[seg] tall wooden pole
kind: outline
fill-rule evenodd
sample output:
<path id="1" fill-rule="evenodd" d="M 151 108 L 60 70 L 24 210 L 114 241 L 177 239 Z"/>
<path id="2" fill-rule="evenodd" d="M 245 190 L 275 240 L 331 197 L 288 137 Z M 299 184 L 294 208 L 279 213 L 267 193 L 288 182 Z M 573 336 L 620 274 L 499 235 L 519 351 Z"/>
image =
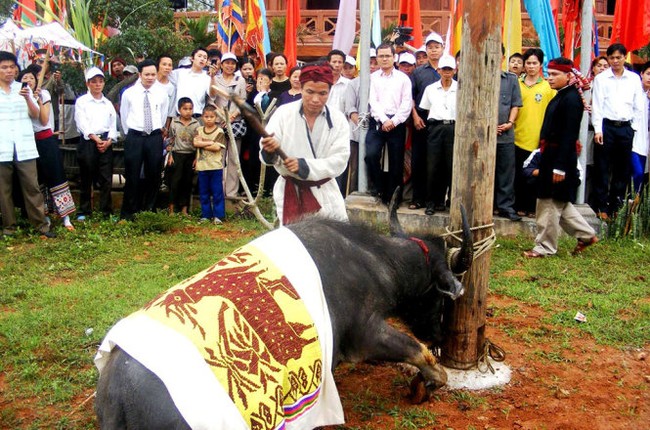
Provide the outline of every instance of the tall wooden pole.
<path id="1" fill-rule="evenodd" d="M 461 228 L 460 204 L 465 205 L 470 226 L 484 226 L 492 223 L 492 219 L 499 91 L 500 84 L 502 0 L 464 0 L 463 23 L 457 116 L 455 131 L 453 170 L 453 180 L 451 194 L 451 223 L 455 230 Z M 458 369 L 469 369 L 475 367 L 485 340 L 486 300 L 491 252 L 488 251 L 475 259 L 470 269 L 464 277 L 465 294 L 446 307 L 444 318 L 446 337 L 442 346 L 441 361 L 443 365 Z M 492 234 L 492 228 L 475 230 L 474 237 L 475 242 Z"/>
<path id="2" fill-rule="evenodd" d="M 360 100 L 359 115 L 367 114 L 369 110 L 368 106 L 370 82 L 370 64 L 369 55 L 371 26 L 370 3 L 366 0 L 359 0 L 360 20 L 360 37 L 358 46 L 360 62 L 360 81 L 359 96 Z M 365 159 L 366 148 L 365 147 L 365 142 L 367 134 L 367 126 L 360 129 L 358 160 L 358 190 L 361 192 L 367 192 L 367 179 Z"/>

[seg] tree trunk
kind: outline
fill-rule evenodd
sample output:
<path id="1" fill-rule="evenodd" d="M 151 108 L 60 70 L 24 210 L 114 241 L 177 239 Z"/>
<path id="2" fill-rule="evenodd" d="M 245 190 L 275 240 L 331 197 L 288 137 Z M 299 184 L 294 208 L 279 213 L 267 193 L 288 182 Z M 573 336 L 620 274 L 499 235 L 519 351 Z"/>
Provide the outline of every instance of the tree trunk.
<path id="1" fill-rule="evenodd" d="M 455 230 L 460 229 L 461 221 L 459 206 L 463 204 L 466 208 L 470 226 L 484 226 L 492 223 L 498 105 L 502 54 L 501 47 L 501 32 L 502 10 L 501 0 L 465 0 L 463 13 L 462 52 L 459 73 L 459 88 L 451 197 L 451 224 Z M 446 366 L 459 369 L 475 368 L 485 340 L 486 301 L 490 260 L 490 250 L 475 259 L 464 279 L 465 294 L 445 308 L 444 322 L 446 337 L 442 347 L 441 362 Z M 492 234 L 492 228 L 483 228 L 474 232 L 474 243 Z"/>

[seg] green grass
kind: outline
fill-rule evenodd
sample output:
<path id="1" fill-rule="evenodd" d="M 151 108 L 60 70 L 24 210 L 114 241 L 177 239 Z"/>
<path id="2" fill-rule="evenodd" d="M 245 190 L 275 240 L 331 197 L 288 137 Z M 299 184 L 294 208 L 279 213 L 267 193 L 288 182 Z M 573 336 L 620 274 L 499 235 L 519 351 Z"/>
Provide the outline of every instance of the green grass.
<path id="1" fill-rule="evenodd" d="M 79 224 L 75 233 L 59 230 L 60 238 L 44 241 L 20 232 L 16 237 L 0 239 L 0 384 L 3 406 L 0 410 L 0 428 L 95 428 L 91 402 L 80 406 L 93 392 L 97 376 L 92 360 L 98 345 L 109 328 L 121 318 L 136 310 L 170 286 L 207 267 L 263 231 L 254 220 L 229 221 L 225 226 L 197 226 L 196 220 L 145 213 L 139 220 L 122 225 L 107 221 Z M 545 315 L 538 329 L 503 327 L 510 336 L 532 346 L 532 352 L 545 361 L 558 362 L 564 361 L 563 351 L 570 346 L 571 334 L 565 327 L 576 327 L 600 342 L 624 348 L 645 346 L 650 340 L 650 293 L 646 271 L 650 265 L 650 241 L 604 241 L 590 248 L 580 258 L 568 255 L 574 243 L 567 239 L 562 241 L 559 256 L 526 261 L 520 253 L 531 246 L 531 239 L 500 239 L 492 255 L 490 292 L 511 297 L 517 301 L 541 306 Z M 435 415 L 417 408 L 398 407 L 368 390 L 353 401 L 355 413 L 368 420 L 379 415 L 392 419 L 396 429 L 419 428 L 435 422 Z M 478 397 L 458 391 L 450 399 L 472 408 L 486 407 Z M 536 340 L 553 337 L 558 346 L 551 350 L 535 349 Z M 517 316 L 521 311 L 515 304 L 495 311 Z M 588 321 L 580 325 L 573 320 L 576 310 L 586 314 Z"/>
<path id="2" fill-rule="evenodd" d="M 574 257 L 568 254 L 575 244 L 573 240 L 563 239 L 560 244 L 560 251 L 557 256 L 540 259 L 525 259 L 520 252 L 531 247 L 533 242 L 528 239 L 507 240 L 501 239 L 493 254 L 489 287 L 491 292 L 505 295 L 526 303 L 539 305 L 547 312 L 546 323 L 551 323 L 559 330 L 567 326 L 575 326 L 593 336 L 597 342 L 610 344 L 620 348 L 644 346 L 650 341 L 650 280 L 647 270 L 650 265 L 650 241 L 626 239 L 602 241 L 584 252 L 582 256 Z M 587 323 L 577 324 L 573 319 L 578 310 L 587 316 Z"/>

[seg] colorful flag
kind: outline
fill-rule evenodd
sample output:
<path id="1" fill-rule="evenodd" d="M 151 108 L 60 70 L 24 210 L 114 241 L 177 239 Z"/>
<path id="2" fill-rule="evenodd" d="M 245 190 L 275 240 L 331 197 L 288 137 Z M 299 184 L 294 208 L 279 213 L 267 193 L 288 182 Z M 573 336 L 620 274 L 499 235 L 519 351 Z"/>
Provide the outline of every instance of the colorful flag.
<path id="1" fill-rule="evenodd" d="M 503 31 L 502 37 L 505 53 L 506 71 L 508 58 L 515 53 L 521 53 L 522 49 L 522 29 L 521 8 L 521 4 L 520 0 L 505 0 L 504 8 Z"/>
<path id="2" fill-rule="evenodd" d="M 268 53 L 271 52 L 270 38 L 269 34 L 268 23 L 266 19 L 267 14 L 266 11 L 264 0 L 258 0 L 258 3 L 262 17 L 263 21 L 264 38 L 263 41 L 264 52 Z M 264 58 L 263 61 L 265 65 L 265 58 Z"/>
<path id="3" fill-rule="evenodd" d="M 539 37 L 541 48 L 545 55 L 544 62 L 544 70 L 546 70 L 546 66 L 549 61 L 561 55 L 559 42 L 553 19 L 553 16 L 549 0 L 524 0 L 524 4 L 534 27 Z"/>
<path id="4" fill-rule="evenodd" d="M 336 27 L 332 48 L 340 50 L 347 54 L 349 53 L 352 47 L 356 33 L 356 20 L 357 0 L 341 0 L 339 6 L 337 18 Z"/>
<path id="5" fill-rule="evenodd" d="M 65 0 L 48 0 L 44 3 L 43 14 L 43 22 L 51 22 L 56 21 L 60 23 L 65 26 L 66 14 L 66 9 Z"/>
<path id="6" fill-rule="evenodd" d="M 285 39 L 284 54 L 287 59 L 287 70 L 288 70 L 297 64 L 297 31 L 300 24 L 300 0 L 287 0 L 287 12 L 285 28 Z"/>
<path id="7" fill-rule="evenodd" d="M 264 50 L 264 28 L 263 24 L 265 20 L 265 16 L 263 16 L 259 4 L 259 0 L 246 0 L 246 27 L 245 40 L 248 46 L 256 51 L 259 58 L 264 62 L 265 55 L 268 51 Z"/>
<path id="8" fill-rule="evenodd" d="M 451 0 L 450 16 L 447 34 L 445 50 L 447 54 L 455 56 L 458 51 L 460 51 L 462 43 L 462 24 L 463 0 Z"/>
<path id="9" fill-rule="evenodd" d="M 242 15 L 242 10 L 240 0 L 223 0 L 220 11 L 217 27 L 218 36 L 221 40 L 221 50 L 224 52 L 231 52 L 233 46 L 241 37 L 244 32 L 244 23 Z"/>
<path id="10" fill-rule="evenodd" d="M 372 19 L 371 30 L 371 41 L 376 49 L 382 42 L 381 31 L 381 25 L 379 4 L 378 0 L 371 1 L 371 15 Z"/>
<path id="11" fill-rule="evenodd" d="M 635 50 L 647 45 L 650 39 L 650 3 L 646 0 L 617 0 L 615 8 L 612 32 L 610 43 L 618 42 L 623 44 L 629 52 Z"/>
<path id="12" fill-rule="evenodd" d="M 14 21 L 23 27 L 29 27 L 37 25 L 36 12 L 36 7 L 35 0 L 21 0 L 17 2 L 17 6 L 14 11 L 13 18 Z"/>
<path id="13" fill-rule="evenodd" d="M 400 0 L 398 21 L 400 25 L 413 28 L 412 34 L 413 40 L 408 44 L 418 49 L 422 45 L 423 41 L 421 16 L 420 15 L 420 0 Z M 402 17 L 406 17 L 404 21 L 402 21 Z"/>

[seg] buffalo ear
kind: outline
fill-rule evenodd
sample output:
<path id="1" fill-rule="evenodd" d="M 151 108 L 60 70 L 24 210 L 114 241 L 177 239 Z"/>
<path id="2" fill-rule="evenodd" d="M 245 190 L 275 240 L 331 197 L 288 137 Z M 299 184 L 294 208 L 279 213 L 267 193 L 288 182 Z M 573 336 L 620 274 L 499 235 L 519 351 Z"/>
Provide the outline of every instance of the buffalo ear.
<path id="1" fill-rule="evenodd" d="M 399 205 L 398 199 L 401 194 L 401 188 L 399 185 L 395 190 L 393 194 L 388 208 L 389 214 L 389 229 L 391 236 L 406 238 L 408 237 L 404 231 L 398 219 L 397 213 L 397 209 Z"/>

